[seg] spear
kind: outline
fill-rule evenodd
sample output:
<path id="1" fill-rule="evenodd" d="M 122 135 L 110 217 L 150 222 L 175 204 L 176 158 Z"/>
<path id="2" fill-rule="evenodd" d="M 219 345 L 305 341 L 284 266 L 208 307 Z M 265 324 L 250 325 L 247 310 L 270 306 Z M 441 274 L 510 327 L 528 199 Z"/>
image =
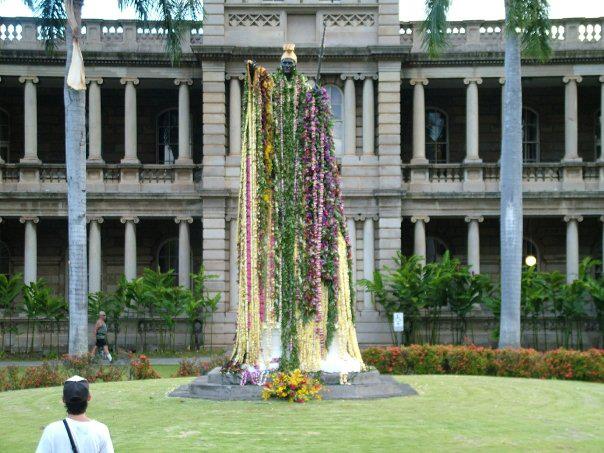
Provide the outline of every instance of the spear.
<path id="1" fill-rule="evenodd" d="M 318 61 L 318 67 L 317 71 L 316 84 L 314 84 L 318 87 L 321 75 L 321 66 L 322 60 L 324 56 L 324 45 L 325 37 L 326 25 L 326 21 L 324 21 L 323 24 L 323 29 L 322 34 L 321 45 L 319 50 Z"/>

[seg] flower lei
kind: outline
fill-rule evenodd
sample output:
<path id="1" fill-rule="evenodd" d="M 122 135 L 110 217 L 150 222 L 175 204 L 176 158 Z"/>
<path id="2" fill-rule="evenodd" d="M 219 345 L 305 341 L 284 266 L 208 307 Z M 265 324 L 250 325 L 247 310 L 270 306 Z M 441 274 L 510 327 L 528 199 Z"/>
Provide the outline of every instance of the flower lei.
<path id="1" fill-rule="evenodd" d="M 248 68 L 245 84 L 246 101 L 244 112 L 238 227 L 239 275 L 239 301 L 236 342 L 231 362 L 255 366 L 259 359 L 262 326 L 280 325 L 282 353 L 280 368 L 317 371 L 338 328 L 340 349 L 361 362 L 354 324 L 354 291 L 351 273 L 352 254 L 346 228 L 339 173 L 334 153 L 330 104 L 326 89 L 310 89 L 304 77 L 295 72 L 288 78 L 280 69 L 272 76 L 263 68 L 256 68 L 251 74 Z M 257 379 L 254 371 L 245 374 L 245 381 Z"/>

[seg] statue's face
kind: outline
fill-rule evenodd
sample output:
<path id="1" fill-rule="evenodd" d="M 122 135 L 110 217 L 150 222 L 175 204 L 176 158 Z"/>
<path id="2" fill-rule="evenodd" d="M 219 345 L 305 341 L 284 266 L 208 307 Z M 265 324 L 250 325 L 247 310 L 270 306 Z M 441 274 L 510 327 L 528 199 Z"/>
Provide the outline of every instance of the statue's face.
<path id="1" fill-rule="evenodd" d="M 281 68 L 284 74 L 287 76 L 291 75 L 296 65 L 293 59 L 283 59 L 281 62 Z"/>

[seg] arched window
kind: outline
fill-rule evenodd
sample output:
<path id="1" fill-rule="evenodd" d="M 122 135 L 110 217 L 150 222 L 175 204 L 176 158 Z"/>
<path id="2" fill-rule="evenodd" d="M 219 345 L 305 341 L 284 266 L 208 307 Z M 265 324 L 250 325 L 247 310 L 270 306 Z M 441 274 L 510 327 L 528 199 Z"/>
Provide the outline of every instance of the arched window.
<path id="1" fill-rule="evenodd" d="M 449 159 L 448 132 L 448 118 L 445 112 L 436 108 L 428 108 L 426 111 L 425 124 L 426 158 L 432 163 L 447 163 Z"/>
<path id="2" fill-rule="evenodd" d="M 540 162 L 540 147 L 538 114 L 533 110 L 525 106 L 523 109 L 522 123 L 523 135 L 523 162 L 527 163 L 536 162 Z"/>
<path id="3" fill-rule="evenodd" d="M 601 135 L 602 131 L 601 127 L 602 121 L 602 114 L 601 110 L 596 111 L 595 124 L 595 138 L 594 142 L 595 146 L 595 154 L 594 161 L 602 157 L 602 137 Z"/>
<path id="4" fill-rule="evenodd" d="M 157 259 L 157 264 L 160 271 L 165 273 L 172 269 L 174 272 L 175 285 L 178 281 L 178 238 L 170 238 L 162 243 L 158 248 Z"/>
<path id="5" fill-rule="evenodd" d="M 448 249 L 447 245 L 441 239 L 434 237 L 426 237 L 426 262 L 429 263 L 440 261 L 445 253 Z"/>
<path id="6" fill-rule="evenodd" d="M 172 164 L 178 157 L 178 109 L 174 108 L 165 111 L 160 114 L 157 119 L 157 163 Z"/>
<path id="7" fill-rule="evenodd" d="M 333 131 L 335 150 L 336 155 L 341 155 L 343 151 L 343 113 L 344 109 L 343 102 L 343 94 L 340 88 L 333 84 L 329 84 L 324 86 L 330 99 L 333 118 Z"/>
<path id="8" fill-rule="evenodd" d="M 0 241 L 0 274 L 10 275 L 10 252 L 8 246 L 4 242 Z"/>
<path id="9" fill-rule="evenodd" d="M 10 141 L 10 125 L 9 120 L 10 118 L 8 112 L 0 108 L 0 158 L 7 162 L 9 161 Z"/>
<path id="10" fill-rule="evenodd" d="M 540 263 L 540 257 L 539 250 L 535 242 L 527 238 L 523 238 L 523 265 L 530 266 L 535 266 L 539 267 Z"/>

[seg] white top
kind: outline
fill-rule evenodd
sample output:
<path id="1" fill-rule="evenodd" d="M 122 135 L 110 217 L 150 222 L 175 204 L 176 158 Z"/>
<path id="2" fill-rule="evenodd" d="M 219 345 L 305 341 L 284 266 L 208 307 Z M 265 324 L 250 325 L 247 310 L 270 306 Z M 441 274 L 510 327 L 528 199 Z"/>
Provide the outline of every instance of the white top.
<path id="1" fill-rule="evenodd" d="M 79 453 L 114 453 L 113 447 L 108 428 L 105 424 L 92 420 L 85 422 L 66 418 Z M 72 449 L 67 432 L 62 420 L 50 424 L 45 428 L 37 448 L 36 453 L 71 453 Z"/>

